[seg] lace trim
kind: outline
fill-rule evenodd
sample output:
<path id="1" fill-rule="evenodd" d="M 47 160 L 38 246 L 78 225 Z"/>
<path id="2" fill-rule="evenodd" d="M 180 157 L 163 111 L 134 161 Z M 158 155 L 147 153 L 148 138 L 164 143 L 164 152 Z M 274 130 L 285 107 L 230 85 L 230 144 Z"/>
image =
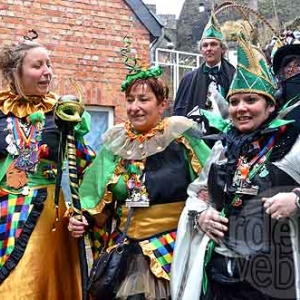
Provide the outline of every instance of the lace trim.
<path id="1" fill-rule="evenodd" d="M 103 137 L 103 146 L 114 154 L 126 159 L 130 159 L 141 160 L 147 157 L 162 151 L 167 148 L 170 143 L 175 139 L 179 138 L 185 131 L 196 125 L 195 122 L 185 117 L 177 116 L 166 118 L 162 121 L 154 128 L 146 134 L 142 135 L 133 133 L 130 127 L 130 123 L 119 124 L 109 129 Z"/>

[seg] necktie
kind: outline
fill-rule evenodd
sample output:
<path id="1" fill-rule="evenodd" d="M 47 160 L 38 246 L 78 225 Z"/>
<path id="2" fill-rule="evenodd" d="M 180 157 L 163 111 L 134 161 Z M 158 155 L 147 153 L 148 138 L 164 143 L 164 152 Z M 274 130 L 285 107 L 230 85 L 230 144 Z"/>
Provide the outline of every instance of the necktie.
<path id="1" fill-rule="evenodd" d="M 217 74 L 219 72 L 219 68 L 218 66 L 210 67 L 206 65 L 204 65 L 203 70 L 204 73 L 215 74 Z"/>

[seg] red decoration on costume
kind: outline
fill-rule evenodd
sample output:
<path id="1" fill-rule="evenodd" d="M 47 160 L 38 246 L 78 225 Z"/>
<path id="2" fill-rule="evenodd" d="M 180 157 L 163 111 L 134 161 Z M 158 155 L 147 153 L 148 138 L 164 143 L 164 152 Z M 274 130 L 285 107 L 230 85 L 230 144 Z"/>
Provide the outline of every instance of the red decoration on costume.
<path id="1" fill-rule="evenodd" d="M 38 149 L 38 152 L 39 158 L 48 158 L 49 156 L 49 148 L 47 144 L 45 144 L 41 145 Z"/>
<path id="2" fill-rule="evenodd" d="M 237 207 L 241 205 L 242 205 L 242 200 L 239 198 L 238 198 L 235 200 L 234 201 L 232 204 L 232 206 Z"/>

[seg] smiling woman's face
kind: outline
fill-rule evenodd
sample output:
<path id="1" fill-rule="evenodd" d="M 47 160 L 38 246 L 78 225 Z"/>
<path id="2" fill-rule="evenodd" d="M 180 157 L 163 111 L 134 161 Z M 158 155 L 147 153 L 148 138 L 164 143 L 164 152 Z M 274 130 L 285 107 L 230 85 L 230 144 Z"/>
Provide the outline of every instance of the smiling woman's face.
<path id="1" fill-rule="evenodd" d="M 268 104 L 265 97 L 261 95 L 253 93 L 237 93 L 230 96 L 229 101 L 229 113 L 231 117 L 233 124 L 240 132 L 244 133 L 248 133 L 253 131 L 260 127 L 263 123 L 275 109 L 275 107 Z"/>
<path id="2" fill-rule="evenodd" d="M 41 47 L 35 47 L 27 51 L 22 64 L 20 78 L 20 84 L 22 91 L 25 95 L 44 95 L 49 92 L 49 88 L 53 73 L 52 72 L 51 64 L 48 52 L 45 48 Z"/>
<path id="3" fill-rule="evenodd" d="M 159 104 L 156 96 L 150 87 L 146 84 L 139 84 L 132 87 L 130 91 L 126 97 L 126 105 L 127 115 L 130 122 L 135 130 L 139 133 L 145 133 L 149 131 L 156 126 L 160 122 L 162 115 L 165 110 L 167 106 L 167 100 L 163 100 Z"/>

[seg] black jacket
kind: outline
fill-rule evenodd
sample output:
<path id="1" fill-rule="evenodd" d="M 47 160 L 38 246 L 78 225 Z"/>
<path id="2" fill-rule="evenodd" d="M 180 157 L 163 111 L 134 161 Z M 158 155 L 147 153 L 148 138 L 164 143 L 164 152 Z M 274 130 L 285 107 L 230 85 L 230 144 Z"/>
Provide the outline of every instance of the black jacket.
<path id="1" fill-rule="evenodd" d="M 186 116 L 197 104 L 201 108 L 205 108 L 207 93 L 209 82 L 209 75 L 202 71 L 203 63 L 200 67 L 193 71 L 186 74 L 182 79 L 179 86 L 176 96 L 174 106 L 173 115 L 179 115 Z M 225 59 L 222 59 L 221 65 L 219 73 L 219 83 L 224 89 L 226 94 L 228 93 L 229 87 L 236 69 Z"/>

